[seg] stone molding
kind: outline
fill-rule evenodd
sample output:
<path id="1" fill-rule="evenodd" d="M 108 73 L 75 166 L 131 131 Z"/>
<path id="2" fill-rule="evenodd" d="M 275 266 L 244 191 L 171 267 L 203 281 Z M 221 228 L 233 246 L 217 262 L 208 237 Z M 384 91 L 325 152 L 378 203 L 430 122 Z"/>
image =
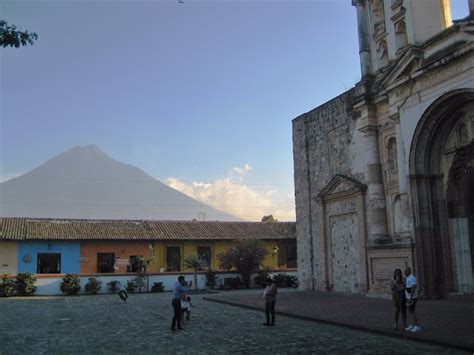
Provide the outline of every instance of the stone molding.
<path id="1" fill-rule="evenodd" d="M 353 178 L 340 174 L 336 174 L 330 181 L 318 194 L 314 199 L 319 203 L 328 201 L 339 200 L 344 199 L 355 194 L 359 193 L 364 194 L 367 190 L 367 185 L 364 184 Z M 349 189 L 333 193 L 339 185 L 345 183 L 351 187 Z"/>

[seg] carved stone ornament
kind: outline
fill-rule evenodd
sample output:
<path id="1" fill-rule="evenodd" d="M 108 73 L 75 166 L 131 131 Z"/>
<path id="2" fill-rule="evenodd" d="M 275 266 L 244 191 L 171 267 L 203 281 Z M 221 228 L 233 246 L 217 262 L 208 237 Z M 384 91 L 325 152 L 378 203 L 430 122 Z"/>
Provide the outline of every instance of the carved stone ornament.
<path id="1" fill-rule="evenodd" d="M 408 42 L 406 29 L 406 25 L 404 20 L 397 22 L 395 25 L 396 41 L 397 49 L 399 49 L 407 46 Z"/>
<path id="2" fill-rule="evenodd" d="M 386 59 L 387 55 L 387 43 L 385 39 L 383 39 L 378 42 L 377 43 L 377 52 L 378 58 L 382 60 Z"/>
<path id="3" fill-rule="evenodd" d="M 384 11 L 383 4 L 382 0 L 373 0 L 373 4 L 372 8 L 373 8 L 374 19 L 375 21 L 373 22 L 377 22 L 384 19 Z"/>

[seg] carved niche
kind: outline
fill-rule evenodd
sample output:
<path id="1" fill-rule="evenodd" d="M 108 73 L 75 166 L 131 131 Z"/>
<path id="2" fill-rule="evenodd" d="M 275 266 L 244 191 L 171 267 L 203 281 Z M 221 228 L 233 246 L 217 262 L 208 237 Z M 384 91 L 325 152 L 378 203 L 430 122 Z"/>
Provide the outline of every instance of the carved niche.
<path id="1" fill-rule="evenodd" d="M 392 137 L 388 139 L 387 144 L 387 159 L 388 167 L 391 172 L 395 172 L 398 170 L 397 149 L 396 137 Z"/>
<path id="2" fill-rule="evenodd" d="M 405 20 L 402 20 L 395 23 L 395 27 L 396 45 L 397 50 L 399 50 L 406 47 L 408 43 L 407 32 L 406 27 Z"/>
<path id="3" fill-rule="evenodd" d="M 385 38 L 383 38 L 378 41 L 377 42 L 377 56 L 382 67 L 388 64 L 388 51 L 387 42 Z"/>

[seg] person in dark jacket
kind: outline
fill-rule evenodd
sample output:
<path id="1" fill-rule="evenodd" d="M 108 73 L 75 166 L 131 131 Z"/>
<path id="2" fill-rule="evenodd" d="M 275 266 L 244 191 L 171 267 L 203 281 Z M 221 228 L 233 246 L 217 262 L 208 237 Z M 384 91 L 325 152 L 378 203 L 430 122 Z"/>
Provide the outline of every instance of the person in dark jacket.
<path id="1" fill-rule="evenodd" d="M 265 300 L 265 305 L 266 323 L 263 323 L 263 325 L 268 326 L 275 326 L 275 312 L 276 296 L 278 292 L 275 284 L 271 278 L 267 278 L 266 282 L 266 286 L 263 293 L 263 296 Z"/>
<path id="2" fill-rule="evenodd" d="M 180 330 L 185 330 L 181 326 L 181 301 L 184 295 L 188 292 L 188 288 L 184 286 L 186 285 L 184 276 L 178 276 L 178 282 L 175 284 L 173 293 L 172 302 L 173 312 L 174 312 L 172 321 L 171 330 L 174 331 L 177 329 Z"/>

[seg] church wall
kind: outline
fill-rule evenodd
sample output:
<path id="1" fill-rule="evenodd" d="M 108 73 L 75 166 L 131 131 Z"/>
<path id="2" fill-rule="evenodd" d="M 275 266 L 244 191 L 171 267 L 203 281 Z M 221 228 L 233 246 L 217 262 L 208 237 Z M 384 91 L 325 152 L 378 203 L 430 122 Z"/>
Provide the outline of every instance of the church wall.
<path id="1" fill-rule="evenodd" d="M 297 251 L 299 268 L 298 269 L 298 280 L 302 289 L 312 289 L 313 281 L 313 254 L 314 250 L 313 246 L 313 242 L 310 238 L 311 233 L 310 222 L 310 214 L 311 196 L 308 172 L 306 141 L 306 126 L 304 118 L 305 114 L 293 120 L 293 152 L 295 169 L 294 172 L 295 190 L 296 210 L 296 217 L 299 222 L 296 227 L 297 243 Z"/>
<path id="2" fill-rule="evenodd" d="M 322 207 L 314 199 L 335 174 L 344 174 L 352 177 L 351 167 L 360 157 L 359 151 L 363 149 L 359 143 L 353 143 L 353 137 L 358 135 L 356 131 L 355 121 L 350 115 L 351 102 L 354 95 L 354 90 L 350 90 L 321 106 L 307 113 L 300 116 L 293 121 L 294 170 L 297 229 L 298 261 L 299 277 L 302 289 L 326 289 L 327 285 L 325 277 L 326 269 L 324 258 L 324 245 L 322 235 Z M 363 179 L 362 169 L 358 169 L 358 178 Z M 310 277 L 313 273 L 315 278 Z"/>
<path id="3" fill-rule="evenodd" d="M 472 40 L 473 21 L 468 19 L 456 21 L 450 28 L 449 0 L 436 0 L 429 4 L 419 4 L 415 1 L 362 0 L 353 2 L 357 12 L 362 79 L 354 88 L 294 120 L 293 127 L 296 211 L 300 279 L 304 280 L 302 288 L 355 293 L 390 293 L 388 285 L 394 269 L 412 266 L 420 279 L 420 287 L 427 297 L 433 297 L 437 287 L 432 276 L 444 276 L 445 290 L 454 291 L 449 273 L 451 265 L 449 252 L 437 253 L 443 256 L 425 257 L 434 250 L 457 249 L 451 245 L 453 237 L 435 240 L 425 224 L 418 224 L 428 213 L 420 214 L 420 210 L 428 210 L 430 188 L 444 192 L 442 185 L 430 185 L 424 181 L 425 175 L 415 181 L 410 170 L 411 147 L 418 124 L 429 107 L 442 96 L 458 89 L 474 88 L 474 48 Z M 445 209 L 440 207 L 434 211 L 436 221 L 446 220 Z M 452 233 L 467 235 L 464 227 L 455 226 Z M 453 261 L 463 257 L 457 254 L 452 256 Z M 419 159 L 416 166 L 423 166 L 425 162 Z M 433 266 L 431 260 L 444 267 Z M 451 269 L 457 271 L 454 263 Z"/>

